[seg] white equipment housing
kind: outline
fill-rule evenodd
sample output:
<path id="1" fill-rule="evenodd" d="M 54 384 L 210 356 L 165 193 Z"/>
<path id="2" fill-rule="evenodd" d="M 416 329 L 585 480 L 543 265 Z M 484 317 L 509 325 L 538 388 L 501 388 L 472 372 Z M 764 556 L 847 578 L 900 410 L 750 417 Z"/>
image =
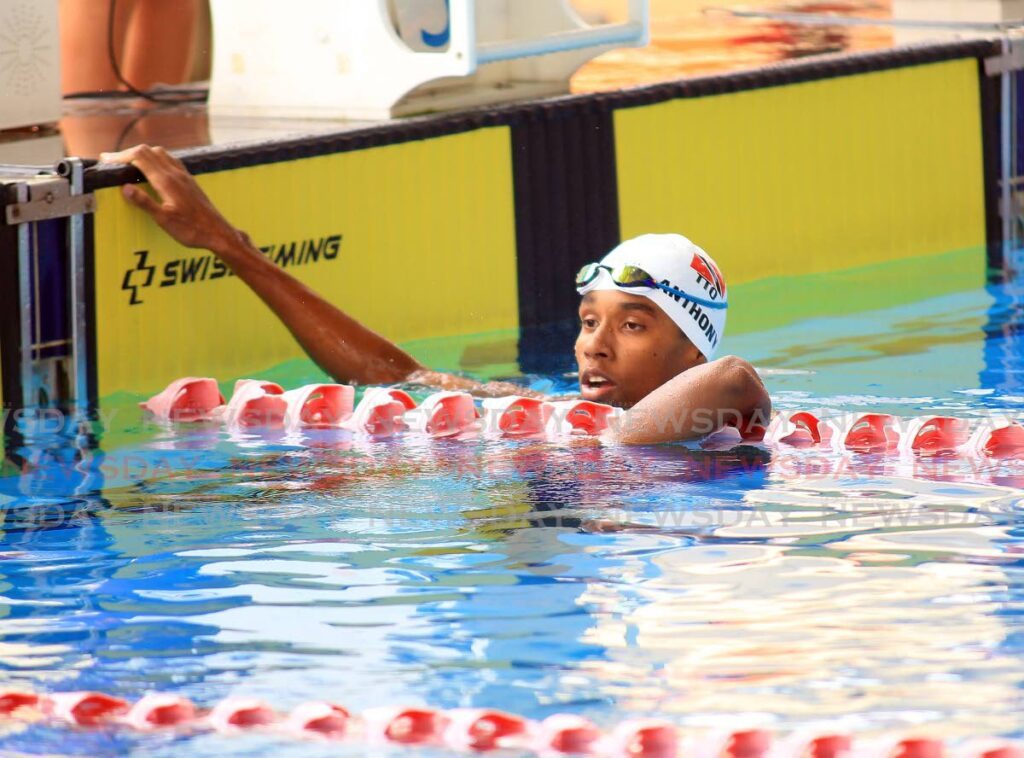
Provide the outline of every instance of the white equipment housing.
<path id="1" fill-rule="evenodd" d="M 1024 0 L 893 0 L 892 11 L 893 19 L 900 22 L 936 22 L 949 25 L 946 29 L 924 26 L 918 28 L 898 26 L 893 29 L 894 43 L 900 45 L 973 38 L 990 37 L 997 33 L 996 28 L 988 29 L 971 28 L 972 25 L 1017 22 L 1024 17 Z M 956 29 L 955 23 L 962 23 L 964 28 Z"/>
<path id="2" fill-rule="evenodd" d="M 625 23 L 591 26 L 583 22 L 566 0 L 293 0 L 284 11 L 280 0 L 211 0 L 215 44 L 209 107 L 216 114 L 230 115 L 373 120 L 568 92 L 569 77 L 586 61 L 612 48 L 648 43 L 648 0 L 629 0 L 629 17 Z"/>
<path id="3" fill-rule="evenodd" d="M 61 117 L 60 60 L 58 25 L 58 0 L 0 0 L 0 130 L 5 130 L 56 123 Z"/>

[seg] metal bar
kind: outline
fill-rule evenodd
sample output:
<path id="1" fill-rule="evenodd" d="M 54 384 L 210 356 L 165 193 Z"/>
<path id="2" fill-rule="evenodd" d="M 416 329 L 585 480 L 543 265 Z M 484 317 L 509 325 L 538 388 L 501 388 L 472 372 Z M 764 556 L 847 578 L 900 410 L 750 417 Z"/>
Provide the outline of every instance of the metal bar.
<path id="1" fill-rule="evenodd" d="M 72 325 L 71 336 L 74 377 L 75 407 L 83 411 L 89 398 L 86 338 L 85 242 L 85 221 L 82 213 L 69 217 L 68 237 L 71 298 L 72 302 L 71 313 Z M 83 167 L 81 159 L 71 158 L 66 160 L 71 168 L 69 179 L 71 196 L 77 196 L 84 192 Z"/>
<path id="2" fill-rule="evenodd" d="M 32 265 L 32 289 L 31 300 L 33 305 L 34 325 L 34 332 L 32 336 L 33 348 L 40 342 L 42 333 L 41 295 L 40 286 L 41 279 L 39 267 L 39 237 L 37 224 L 31 224 L 31 240 L 30 244 Z M 39 359 L 38 351 L 33 349 L 32 356 L 33 362 Z"/>
<path id="3" fill-rule="evenodd" d="M 0 163 L 0 177 L 7 178 L 33 178 L 42 174 L 50 173 L 53 169 L 52 165 L 34 165 L 16 164 Z"/>
<path id="4" fill-rule="evenodd" d="M 639 23 L 643 29 L 643 38 L 636 43 L 642 46 L 646 46 L 650 44 L 650 15 L 649 0 L 629 0 L 629 19 L 634 22 Z"/>
<path id="5" fill-rule="evenodd" d="M 820 14 L 793 12 L 749 11 L 714 6 L 703 8 L 705 15 L 720 13 L 740 18 L 752 18 L 782 21 L 793 23 L 814 25 L 855 26 L 888 26 L 906 28 L 924 28 L 1001 33 L 1011 30 L 1024 28 L 1024 19 L 999 22 L 969 22 L 959 21 L 873 18 L 827 14 Z"/>
<path id="6" fill-rule="evenodd" d="M 73 344 L 71 339 L 64 339 L 62 340 L 52 340 L 45 342 L 38 342 L 33 344 L 32 348 L 38 352 L 46 348 L 55 347 Z"/>
<path id="7" fill-rule="evenodd" d="M 95 211 L 95 200 L 92 194 L 60 197 L 55 192 L 44 196 L 41 200 L 30 199 L 27 203 L 8 205 L 5 210 L 7 224 L 16 224 L 60 218 L 64 218 L 83 213 L 91 213 Z M 34 186 L 30 188 L 30 197 L 39 188 Z"/>
<path id="8" fill-rule="evenodd" d="M 1009 253 L 1013 248 L 1014 228 L 1013 219 L 1015 215 L 1011 210 L 1012 190 L 1011 185 L 1014 173 L 1011 163 L 1013 157 L 1012 144 L 1013 139 L 1011 109 L 1013 105 L 1012 98 L 1013 71 L 1007 70 L 1000 74 L 1001 123 L 1000 150 L 1001 157 L 1000 178 L 1000 190 L 1001 228 L 1004 262 L 1010 259 Z M 1001 41 L 1001 48 L 1004 55 L 1008 55 L 1013 47 L 1009 37 L 1004 36 Z"/>
<path id="9" fill-rule="evenodd" d="M 987 76 L 994 76 L 1001 75 L 1009 71 L 1019 70 L 1024 68 L 1024 47 L 1017 41 L 1011 41 L 1009 51 L 996 56 L 989 57 L 984 60 L 984 68 Z"/>
<path id="10" fill-rule="evenodd" d="M 1013 180 L 1016 175 L 1017 159 L 1018 154 L 1017 145 L 1019 133 L 1019 125 L 1016 117 L 1017 107 L 1017 78 L 1020 67 L 1015 67 L 1005 72 L 1004 76 L 1007 81 L 1007 87 L 1009 94 L 1008 106 L 1010 127 L 1009 156 L 1004 173 L 1007 201 L 1010 205 L 1006 221 L 1006 229 L 1009 235 L 1007 239 L 1011 249 L 1017 249 L 1019 245 L 1020 230 L 1018 221 L 1019 215 L 1019 193 Z M 1011 58 L 1019 56 L 1021 49 L 1019 41 L 1011 41 Z M 1004 255 L 1004 261 L 1010 259 Z"/>
<path id="11" fill-rule="evenodd" d="M 477 63 L 483 64 L 520 58 L 581 49 L 594 46 L 630 44 L 644 39 L 644 29 L 640 23 L 627 23 L 551 34 L 539 39 L 523 41 L 508 41 L 480 44 L 477 49 Z"/>
<path id="12" fill-rule="evenodd" d="M 17 231 L 18 249 L 18 276 L 20 335 L 21 335 L 20 356 L 21 387 L 22 391 L 21 403 L 22 407 L 30 407 L 35 388 L 32 355 L 32 335 L 31 326 L 33 309 L 31 287 L 31 268 L 32 264 L 31 245 L 31 224 L 20 224 Z M 29 195 L 28 184 L 21 183 L 16 186 L 16 196 L 19 203 L 27 202 Z"/>

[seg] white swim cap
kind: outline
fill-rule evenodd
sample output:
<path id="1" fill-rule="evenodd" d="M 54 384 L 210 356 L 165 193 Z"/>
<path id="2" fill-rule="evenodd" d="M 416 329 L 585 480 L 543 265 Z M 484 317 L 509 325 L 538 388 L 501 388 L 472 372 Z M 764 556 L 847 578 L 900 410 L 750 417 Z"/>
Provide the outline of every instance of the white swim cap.
<path id="1" fill-rule="evenodd" d="M 714 357 L 724 332 L 727 301 L 725 280 L 713 259 L 690 240 L 678 234 L 647 234 L 623 242 L 607 254 L 600 262 L 600 269 L 593 279 L 577 287 L 580 295 L 593 291 L 612 290 L 647 297 L 665 312 L 709 361 Z M 624 287 L 617 284 L 612 275 L 625 266 L 635 267 L 647 272 L 660 287 L 640 286 Z"/>

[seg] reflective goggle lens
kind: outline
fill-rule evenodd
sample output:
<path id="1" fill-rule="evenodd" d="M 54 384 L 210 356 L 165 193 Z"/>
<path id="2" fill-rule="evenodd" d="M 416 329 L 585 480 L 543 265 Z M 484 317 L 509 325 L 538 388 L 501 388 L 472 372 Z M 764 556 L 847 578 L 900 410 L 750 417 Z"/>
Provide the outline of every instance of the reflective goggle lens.
<path id="1" fill-rule="evenodd" d="M 583 287 L 592 282 L 598 275 L 601 269 L 600 263 L 590 263 L 583 266 L 576 275 L 576 288 Z"/>
<path id="2" fill-rule="evenodd" d="M 684 298 L 688 301 L 712 309 L 727 309 L 727 302 L 723 300 L 711 300 L 674 288 L 665 281 L 660 282 L 647 271 L 634 265 L 621 265 L 614 268 L 598 263 L 589 263 L 582 267 L 576 277 L 576 287 L 581 290 L 595 280 L 602 269 L 608 271 L 612 280 L 617 286 L 626 288 L 643 287 L 664 291 L 673 296 L 678 302 L 680 298 Z"/>
<path id="3" fill-rule="evenodd" d="M 628 287 L 651 287 L 656 286 L 655 280 L 649 273 L 638 267 L 630 265 L 624 265 L 615 268 L 611 273 L 613 281 L 619 286 Z"/>

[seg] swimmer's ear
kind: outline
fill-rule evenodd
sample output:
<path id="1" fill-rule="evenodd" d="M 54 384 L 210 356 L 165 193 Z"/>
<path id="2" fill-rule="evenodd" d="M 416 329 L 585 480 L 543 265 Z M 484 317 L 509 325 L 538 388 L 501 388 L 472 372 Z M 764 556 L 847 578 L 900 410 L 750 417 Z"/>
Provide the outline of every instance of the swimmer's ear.
<path id="1" fill-rule="evenodd" d="M 698 366 L 707 363 L 707 359 L 704 355 L 685 334 L 681 334 L 687 346 L 687 349 L 690 355 L 690 367 Z"/>

